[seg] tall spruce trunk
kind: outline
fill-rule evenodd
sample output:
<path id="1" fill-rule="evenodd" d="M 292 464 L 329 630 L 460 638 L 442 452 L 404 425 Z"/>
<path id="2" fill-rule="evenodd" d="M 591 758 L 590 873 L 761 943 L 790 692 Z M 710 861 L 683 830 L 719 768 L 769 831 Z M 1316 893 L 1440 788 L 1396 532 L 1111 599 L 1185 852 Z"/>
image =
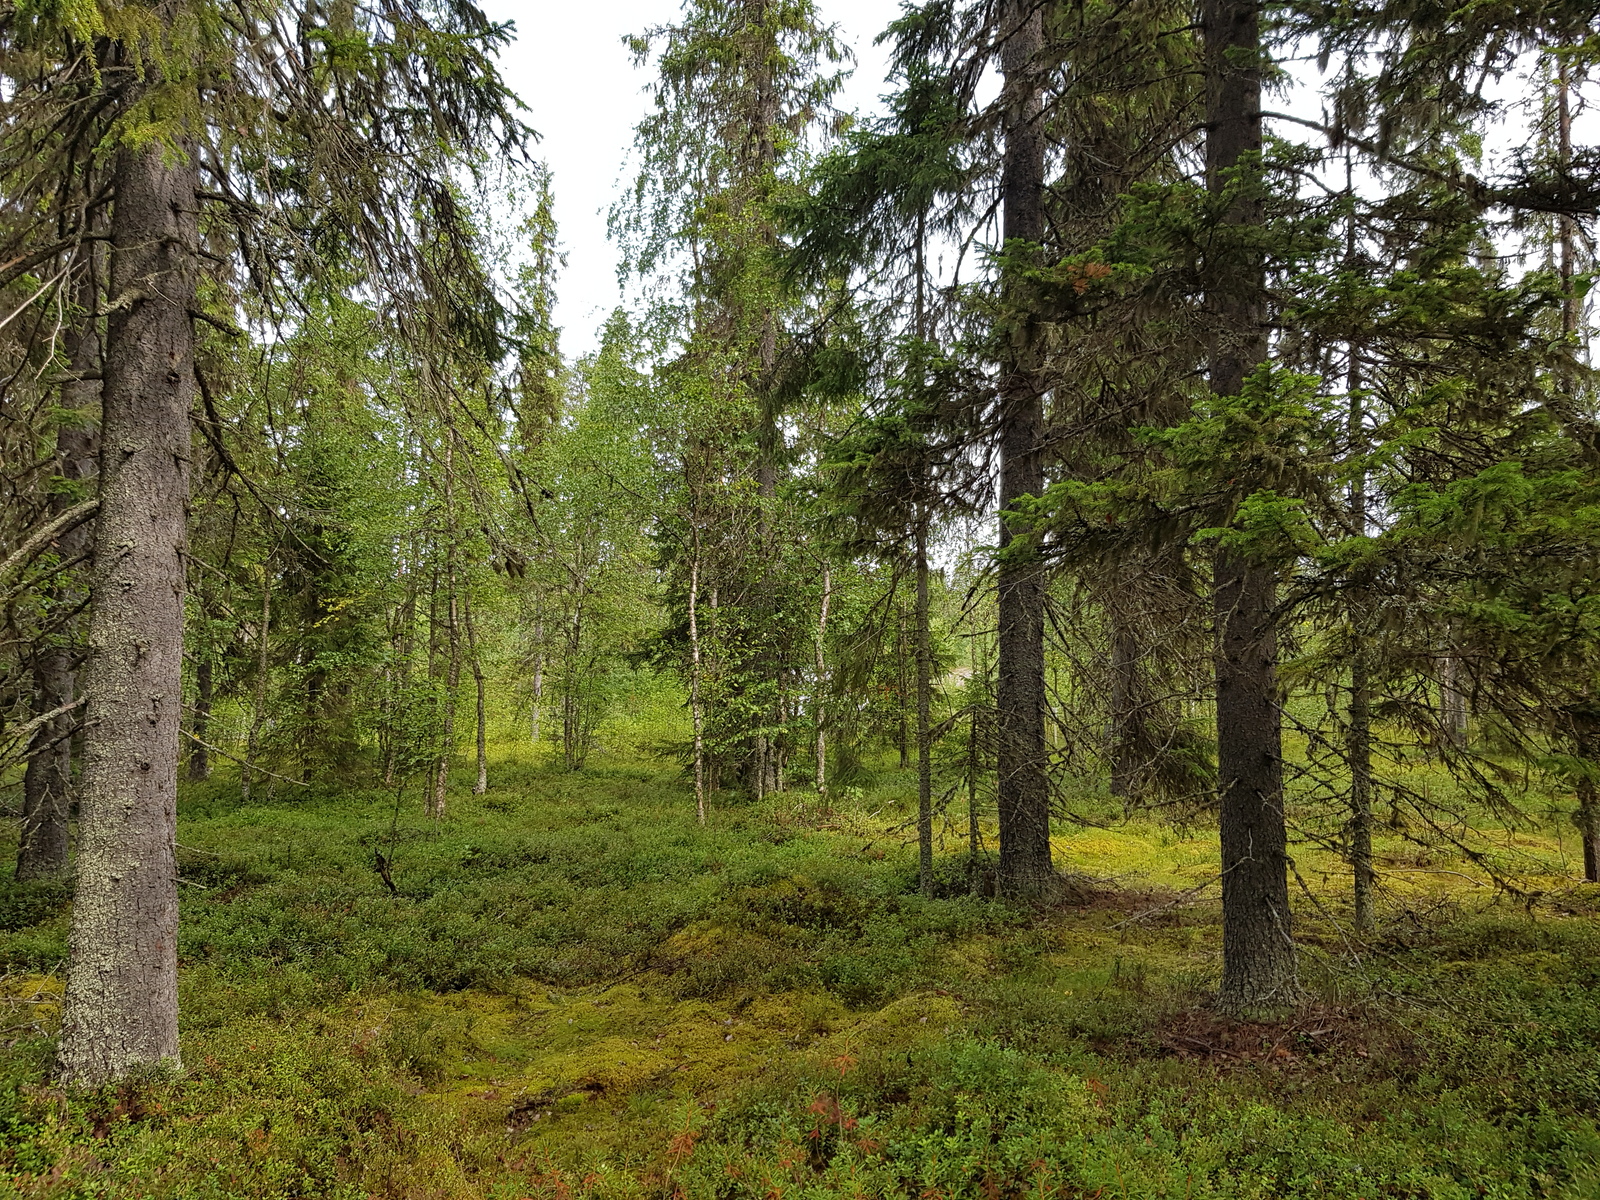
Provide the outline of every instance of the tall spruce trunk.
<path id="1" fill-rule="evenodd" d="M 530 738 L 533 747 L 536 751 L 541 743 L 541 721 L 543 702 L 545 653 L 544 648 L 544 623 L 541 609 L 541 616 L 537 619 L 534 630 L 534 639 L 537 648 L 535 652 L 532 686 L 532 708 Z"/>
<path id="2" fill-rule="evenodd" d="M 1353 876 L 1354 923 L 1358 932 L 1370 933 L 1375 921 L 1374 901 L 1375 883 L 1372 846 L 1374 777 L 1372 767 L 1371 708 L 1372 701 L 1371 668 L 1367 646 L 1367 598 L 1360 590 L 1348 596 L 1355 643 L 1352 659 L 1348 716 L 1347 755 L 1351 775 L 1349 853 Z M 1352 450 L 1361 454 L 1367 451 L 1359 351 L 1352 343 L 1347 378 L 1349 396 L 1348 429 Z M 1366 536 L 1368 521 L 1367 479 L 1364 469 L 1357 472 L 1350 487 L 1351 523 L 1358 536 Z M 1352 229 L 1350 259 L 1354 260 Z"/>
<path id="3" fill-rule="evenodd" d="M 188 777 L 191 781 L 202 782 L 210 779 L 212 768 L 208 744 L 211 717 L 214 701 L 214 664 L 208 653 L 196 665 L 196 701 L 192 717 L 193 743 L 190 747 L 188 761 Z"/>
<path id="4" fill-rule="evenodd" d="M 459 634 L 459 601 L 453 560 L 447 572 L 448 652 L 439 753 L 435 763 L 429 807 L 429 814 L 437 819 L 445 816 L 448 800 L 448 784 L 449 770 L 455 751 L 455 718 L 462 663 L 461 642 Z"/>
<path id="5" fill-rule="evenodd" d="M 30 743 L 31 756 L 25 772 L 23 806 L 16 871 L 19 881 L 60 875 L 68 866 L 72 759 L 72 734 L 80 714 L 66 713 L 42 725 Z M 73 379 L 62 387 L 62 408 L 75 415 L 58 426 L 56 468 L 63 479 L 77 481 L 94 477 L 100 401 L 101 346 L 93 312 L 98 308 L 99 294 L 95 271 L 89 269 L 77 303 L 83 314 L 69 362 Z M 73 634 L 79 624 L 75 621 L 39 653 L 34 665 L 35 715 L 44 715 L 67 705 L 75 698 L 78 649 Z M 57 538 L 57 552 L 63 563 L 84 556 L 92 545 L 92 527 L 87 521 Z M 79 601 L 78 591 L 70 582 L 54 590 L 55 604 L 69 607 Z M 51 516 L 58 516 L 76 503 L 73 495 L 63 492 L 52 499 Z"/>
<path id="6" fill-rule="evenodd" d="M 1371 694 L 1370 673 L 1364 648 L 1358 646 L 1351 664 L 1351 691 L 1348 709 L 1348 755 L 1351 778 L 1349 852 L 1353 875 L 1354 924 L 1358 932 L 1369 933 L 1375 922 L 1374 903 L 1375 879 L 1373 860 L 1373 777 L 1371 757 Z"/>
<path id="7" fill-rule="evenodd" d="M 1293 999 L 1297 991 L 1295 951 L 1291 939 L 1275 619 L 1277 570 L 1223 547 L 1214 558 L 1218 761 L 1223 882 L 1223 976 L 1217 1004 L 1224 1011 L 1241 1013 Z M 1234 169 L 1258 159 L 1262 149 L 1260 9 L 1255 0 L 1206 0 L 1202 10 L 1206 88 L 1206 171 L 1208 191 L 1221 195 Z M 1248 375 L 1268 358 L 1264 262 L 1249 236 L 1224 230 L 1217 237 L 1230 250 L 1209 262 L 1207 295 L 1214 331 L 1210 353 L 1210 389 L 1219 397 L 1239 394 Z M 1262 202 L 1246 187 L 1223 216 L 1226 225 L 1238 228 L 1264 224 Z"/>
<path id="8" fill-rule="evenodd" d="M 1558 217 L 1559 269 L 1563 297 L 1562 310 L 1562 331 L 1569 336 L 1576 334 L 1581 314 L 1581 300 L 1574 287 L 1576 259 L 1575 244 L 1578 231 L 1576 222 L 1572 216 L 1563 214 Z M 1563 57 L 1558 67 L 1557 113 L 1558 167 L 1564 172 L 1570 171 L 1572 163 L 1572 84 L 1570 63 Z"/>
<path id="9" fill-rule="evenodd" d="M 256 764 L 260 751 L 261 735 L 265 726 L 270 679 L 270 637 L 272 614 L 273 571 L 270 554 L 261 566 L 262 604 L 260 625 L 257 639 L 256 676 L 253 689 L 251 722 L 247 734 L 245 759 L 240 772 L 241 801 L 247 803 L 251 800 Z"/>
<path id="10" fill-rule="evenodd" d="M 586 597 L 584 584 L 580 581 L 574 591 L 572 619 L 566 630 L 567 655 L 563 670 L 563 682 L 561 699 L 563 723 L 562 743 L 565 769 L 570 773 L 582 769 L 586 747 L 583 740 L 583 720 L 579 705 L 578 691 Z"/>
<path id="11" fill-rule="evenodd" d="M 1030 898 L 1047 891 L 1053 877 L 1049 831 L 1049 788 L 1046 774 L 1044 636 L 1045 578 L 1041 567 L 1034 561 L 1003 558 L 998 577 L 998 783 L 999 857 L 996 882 L 999 895 L 1016 898 Z M 1035 0 L 1006 0 L 1002 13 L 1002 66 L 1005 77 L 1005 150 L 1002 185 L 1004 240 L 1038 243 L 1043 235 L 1044 138 L 1038 73 L 1042 36 L 1042 6 Z M 1004 515 L 1023 497 L 1043 491 L 1043 383 L 1038 377 L 1030 332 L 1015 329 L 1002 366 L 1000 446 L 1001 461 L 999 545 L 1004 552 L 1015 540 Z"/>
<path id="12" fill-rule="evenodd" d="M 1110 695 L 1111 725 L 1109 741 L 1111 795 L 1129 805 L 1136 799 L 1140 747 L 1144 741 L 1142 726 L 1143 715 L 1138 686 L 1140 647 L 1137 633 L 1123 608 L 1123 600 L 1115 597 L 1109 606 L 1111 691 Z"/>
<path id="13" fill-rule="evenodd" d="M 1586 882 L 1600 883 L 1600 804 L 1597 800 L 1595 782 L 1588 777 L 1578 779 L 1577 792 L 1579 809 L 1577 822 L 1582 845 L 1584 866 L 1584 878 Z"/>
<path id="14" fill-rule="evenodd" d="M 927 549 L 929 514 L 925 504 L 919 506 L 916 517 L 915 551 L 916 591 L 915 629 L 918 810 L 919 879 L 922 894 L 931 896 L 933 892 L 933 815 L 931 781 L 931 729 L 930 720 L 932 679 L 929 580 Z"/>
<path id="15" fill-rule="evenodd" d="M 897 741 L 898 765 L 902 771 L 910 764 L 910 721 L 909 710 L 912 702 L 913 681 L 907 677 L 913 673 L 908 671 L 907 634 L 904 608 L 897 605 L 898 626 L 894 657 L 897 668 L 896 696 L 898 707 Z"/>
<path id="16" fill-rule="evenodd" d="M 1583 304 L 1575 288 L 1577 224 L 1571 215 L 1558 216 L 1558 266 L 1562 290 L 1562 332 L 1570 337 L 1578 333 Z M 1576 781 L 1578 807 L 1577 824 L 1583 851 L 1585 881 L 1600 882 L 1600 803 L 1594 779 L 1584 775 Z M 1557 164 L 1562 171 L 1570 171 L 1572 162 L 1572 88 L 1571 66 L 1564 58 L 1558 65 L 1557 98 Z M 1445 697 L 1447 704 L 1446 726 L 1460 745 L 1466 742 L 1466 698 L 1455 685 L 1453 660 Z M 1590 718 L 1581 715 L 1576 721 L 1575 749 L 1586 766 L 1594 763 L 1600 744 Z"/>
<path id="17" fill-rule="evenodd" d="M 691 552 L 688 603 L 688 627 L 690 650 L 690 705 L 692 726 L 694 787 L 697 821 L 702 828 L 706 823 L 706 800 L 707 786 L 704 738 L 704 713 L 701 688 L 702 654 L 698 612 L 700 583 L 701 551 L 698 515 L 693 518 L 693 540 Z"/>
<path id="18" fill-rule="evenodd" d="M 69 712 L 55 717 L 39 727 L 30 742 L 31 755 L 24 774 L 24 791 L 15 874 L 17 880 L 49 878 L 61 874 L 68 866 L 71 788 L 71 733 L 78 714 Z M 35 714 L 42 716 L 71 701 L 76 681 L 70 646 L 50 646 L 41 652 L 34 666 Z"/>
<path id="19" fill-rule="evenodd" d="M 1452 746 L 1462 750 L 1467 746 L 1469 729 L 1468 716 L 1469 710 L 1467 696 L 1461 684 L 1462 671 L 1460 658 L 1452 651 L 1441 657 L 1439 663 L 1440 717 L 1443 738 Z"/>
<path id="20" fill-rule="evenodd" d="M 79 848 L 59 1057 L 60 1076 L 70 1084 L 97 1085 L 163 1062 L 178 1064 L 176 803 L 184 615 L 186 509 L 189 495 L 191 405 L 195 366 L 191 311 L 196 307 L 197 160 L 190 146 L 175 154 L 154 141 L 117 152 L 103 411 L 100 497 L 85 682 L 87 697 Z"/>
<path id="21" fill-rule="evenodd" d="M 815 731 L 815 787 L 819 796 L 827 796 L 827 682 L 826 637 L 832 590 L 831 581 L 831 564 L 823 562 L 823 586 L 815 648 L 816 697 L 814 705 Z"/>
<path id="22" fill-rule="evenodd" d="M 455 752 L 455 720 L 462 661 L 462 644 L 460 634 L 460 600 L 457 564 L 457 536 L 453 462 L 454 444 L 452 440 L 446 443 L 443 465 L 444 483 L 445 535 L 447 539 L 445 574 L 447 623 L 447 658 L 440 751 L 435 762 L 428 811 L 437 820 L 446 813 L 449 769 Z"/>
<path id="23" fill-rule="evenodd" d="M 468 650 L 475 687 L 476 709 L 475 738 L 477 773 L 473 789 L 473 795 L 485 795 L 488 789 L 488 777 L 486 703 L 486 681 L 479 650 L 469 593 L 464 600 L 464 615 L 468 639 Z"/>
<path id="24" fill-rule="evenodd" d="M 390 637 L 393 664 L 386 673 L 388 684 L 384 697 L 385 729 L 380 738 L 383 749 L 383 783 L 386 788 L 395 785 L 400 765 L 402 713 L 410 690 L 411 659 L 414 641 L 418 579 L 413 545 L 405 570 L 405 585 L 402 599 L 396 611 Z"/>
<path id="25" fill-rule="evenodd" d="M 1585 882 L 1600 882 L 1600 803 L 1595 780 L 1587 774 L 1581 774 L 1575 783 L 1578 809 L 1576 822 L 1582 846 Z M 1571 717 L 1574 748 L 1586 767 L 1592 767 L 1600 755 L 1600 724 L 1589 712 L 1578 712 Z"/>

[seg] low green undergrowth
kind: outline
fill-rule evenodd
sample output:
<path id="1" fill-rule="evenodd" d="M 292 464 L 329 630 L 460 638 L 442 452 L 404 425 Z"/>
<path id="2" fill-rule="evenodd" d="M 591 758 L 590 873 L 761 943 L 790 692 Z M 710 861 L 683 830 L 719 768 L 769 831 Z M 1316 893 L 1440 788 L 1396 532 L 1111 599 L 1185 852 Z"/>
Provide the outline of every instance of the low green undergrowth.
<path id="1" fill-rule="evenodd" d="M 414 792 L 287 792 L 244 806 L 226 777 L 185 792 L 181 808 L 183 1074 L 85 1096 L 55 1091 L 48 1072 L 70 898 L 58 884 L 0 887 L 0 1194 L 33 1197 L 652 1199 L 1147 1197 L 1600 1197 L 1600 929 L 1587 888 L 1505 907 L 1441 874 L 1392 892 L 1382 936 L 1356 948 L 1342 926 L 1337 865 L 1302 853 L 1306 1004 L 1250 1023 L 1220 1022 L 1205 1008 L 1219 943 L 1214 892 L 1179 893 L 1216 870 L 1207 836 L 1133 825 L 1066 836 L 1058 854 L 1074 875 L 1056 904 L 1025 913 L 986 899 L 958 844 L 944 845 L 936 898 L 919 896 L 904 830 L 906 780 L 884 771 L 877 790 L 828 807 L 802 792 L 718 811 L 699 829 L 678 778 L 625 762 L 570 775 L 503 761 L 485 798 L 454 792 L 446 819 L 427 819 Z"/>

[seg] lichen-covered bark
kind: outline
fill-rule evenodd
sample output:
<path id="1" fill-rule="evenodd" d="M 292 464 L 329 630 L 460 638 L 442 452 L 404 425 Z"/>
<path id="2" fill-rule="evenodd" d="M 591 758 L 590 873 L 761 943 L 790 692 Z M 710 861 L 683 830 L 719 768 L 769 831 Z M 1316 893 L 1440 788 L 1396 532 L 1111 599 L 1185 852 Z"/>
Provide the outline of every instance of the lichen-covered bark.
<path id="1" fill-rule="evenodd" d="M 144 1067 L 178 1060 L 176 973 L 177 919 L 175 825 L 185 578 L 183 560 L 190 459 L 190 410 L 193 387 L 197 172 L 192 155 L 183 161 L 157 143 L 121 149 L 117 162 L 104 386 L 101 485 L 85 681 L 87 702 L 77 880 L 59 1056 L 59 1072 L 66 1082 L 95 1086 Z"/>

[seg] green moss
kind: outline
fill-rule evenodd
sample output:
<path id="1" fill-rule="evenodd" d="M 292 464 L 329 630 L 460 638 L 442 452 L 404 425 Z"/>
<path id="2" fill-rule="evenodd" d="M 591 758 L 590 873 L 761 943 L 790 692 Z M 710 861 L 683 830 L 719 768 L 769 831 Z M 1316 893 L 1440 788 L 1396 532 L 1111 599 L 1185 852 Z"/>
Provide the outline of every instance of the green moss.
<path id="1" fill-rule="evenodd" d="M 62 892 L 10 892 L 0 1010 L 14 1030 L 0 1056 L 0 1196 L 473 1199 L 940 1197 L 1574 1197 L 1596 1195 L 1600 1154 L 1600 924 L 1584 889 L 1563 891 L 1559 917 L 1500 911 L 1395 922 L 1385 942 L 1352 967 L 1338 925 L 1347 878 L 1333 857 L 1301 846 L 1295 864 L 1318 904 L 1300 903 L 1306 982 L 1327 999 L 1299 1026 L 1218 1030 L 1202 1006 L 1220 948 L 1211 835 L 1137 823 L 1059 835 L 1056 854 L 1075 882 L 1057 908 L 1025 913 L 966 894 L 961 846 L 946 845 L 940 899 L 915 894 L 915 865 L 901 829 L 911 781 L 889 770 L 854 809 L 796 794 L 714 813 L 710 829 L 696 828 L 680 781 L 621 761 L 575 776 L 507 763 L 488 798 L 456 795 L 442 824 L 406 810 L 393 826 L 392 795 L 352 792 L 239 806 L 221 780 L 184 794 L 182 992 L 185 1077 L 96 1096 L 60 1096 L 46 1082 L 67 919 Z M 1426 864 L 1385 840 L 1391 912 L 1493 900 L 1473 869 L 1435 848 Z M 1502 852 L 1556 863 L 1556 838 L 1527 829 L 1506 834 Z M 395 862 L 393 896 L 370 867 L 378 847 Z"/>

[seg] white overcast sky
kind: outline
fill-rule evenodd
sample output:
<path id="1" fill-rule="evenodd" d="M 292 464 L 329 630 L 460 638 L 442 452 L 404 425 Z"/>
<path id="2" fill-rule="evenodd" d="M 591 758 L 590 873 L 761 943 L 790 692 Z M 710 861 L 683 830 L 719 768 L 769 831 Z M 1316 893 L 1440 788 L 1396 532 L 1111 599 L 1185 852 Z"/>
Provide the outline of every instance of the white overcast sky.
<path id="1" fill-rule="evenodd" d="M 603 321 L 620 299 L 616 279 L 617 254 L 606 235 L 606 214 L 627 174 L 633 127 L 646 111 L 650 69 L 636 68 L 622 38 L 678 19 L 682 0 L 478 0 L 490 19 L 515 23 L 518 39 L 502 54 L 503 75 L 528 107 L 527 118 L 543 137 L 536 151 L 552 168 L 557 219 L 568 265 L 559 282 L 557 318 L 565 354 L 572 359 L 594 349 Z M 902 10 L 901 0 L 817 0 L 820 11 L 856 55 L 856 68 L 839 102 L 843 110 L 873 111 L 884 89 L 886 49 L 873 41 Z M 1313 118 L 1319 114 L 1318 75 L 1308 63 L 1289 67 L 1306 84 L 1274 99 L 1274 105 Z M 1490 135 L 1490 142 L 1513 146 L 1525 136 L 1515 120 Z M 1512 76 L 1498 86 L 1510 98 L 1535 94 L 1528 80 Z M 1279 122 L 1275 132 L 1316 142 L 1317 136 Z M 1585 127 L 1600 121 L 1593 108 L 1582 117 Z M 1329 186 L 1343 183 L 1335 163 Z"/>
<path id="2" fill-rule="evenodd" d="M 606 214 L 625 175 L 633 127 L 646 112 L 649 70 L 635 68 L 622 38 L 676 20 L 682 11 L 677 0 L 479 0 L 490 19 L 516 23 L 518 39 L 502 55 L 504 77 L 528 107 L 527 119 L 543 137 L 537 151 L 553 171 L 555 209 L 568 264 L 559 284 L 557 322 L 562 328 L 562 349 L 571 358 L 595 347 L 599 328 L 619 299 L 616 278 L 617 255 L 606 234 Z M 901 0 L 819 0 L 823 18 L 836 24 L 842 41 L 854 50 L 858 65 L 839 103 L 844 110 L 874 109 L 884 87 L 885 47 L 875 47 L 872 40 L 901 12 Z"/>

